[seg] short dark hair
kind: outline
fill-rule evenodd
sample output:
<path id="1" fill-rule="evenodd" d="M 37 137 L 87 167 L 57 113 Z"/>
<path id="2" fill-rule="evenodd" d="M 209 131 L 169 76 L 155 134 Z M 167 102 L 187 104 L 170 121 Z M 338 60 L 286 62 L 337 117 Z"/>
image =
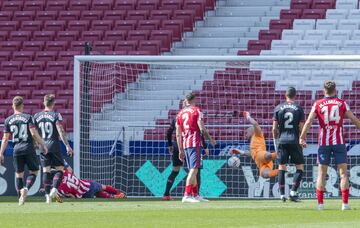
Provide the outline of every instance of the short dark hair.
<path id="1" fill-rule="evenodd" d="M 294 99 L 296 95 L 296 89 L 293 87 L 289 87 L 286 92 L 286 96 L 291 99 Z"/>
<path id="2" fill-rule="evenodd" d="M 336 85 L 335 81 L 327 80 L 329 81 L 325 81 L 324 84 L 324 89 L 327 94 L 332 94 L 336 92 Z"/>
<path id="3" fill-rule="evenodd" d="M 44 104 L 46 107 L 50 107 L 50 106 L 54 105 L 55 101 L 55 95 L 53 94 L 48 94 L 44 96 Z"/>
<path id="4" fill-rule="evenodd" d="M 12 101 L 13 106 L 17 109 L 18 108 L 22 105 L 23 105 L 23 98 L 20 96 L 15 96 Z"/>
<path id="5" fill-rule="evenodd" d="M 193 93 L 190 93 L 185 96 L 185 100 L 189 102 L 193 101 L 196 97 Z"/>

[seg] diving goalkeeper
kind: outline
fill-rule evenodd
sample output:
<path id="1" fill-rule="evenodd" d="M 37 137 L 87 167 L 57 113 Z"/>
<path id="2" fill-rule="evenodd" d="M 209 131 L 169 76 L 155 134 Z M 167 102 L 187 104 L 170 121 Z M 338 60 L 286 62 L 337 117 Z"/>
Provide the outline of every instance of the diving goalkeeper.
<path id="1" fill-rule="evenodd" d="M 246 138 L 250 143 L 250 151 L 243 151 L 235 148 L 231 150 L 232 154 L 238 154 L 251 156 L 255 162 L 260 172 L 260 176 L 264 178 L 269 178 L 274 177 L 278 175 L 278 169 L 273 169 L 273 162 L 277 157 L 277 153 L 271 153 L 266 151 L 266 147 L 265 140 L 262 130 L 258 123 L 251 117 L 249 112 L 244 112 L 243 115 L 245 119 L 253 125 L 246 130 Z"/>

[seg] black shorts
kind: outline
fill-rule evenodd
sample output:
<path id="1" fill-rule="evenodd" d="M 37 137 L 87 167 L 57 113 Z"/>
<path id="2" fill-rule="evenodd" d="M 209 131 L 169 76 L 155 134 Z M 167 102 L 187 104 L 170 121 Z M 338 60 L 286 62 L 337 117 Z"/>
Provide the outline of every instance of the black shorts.
<path id="1" fill-rule="evenodd" d="M 25 168 L 25 164 L 27 166 L 30 171 L 38 171 L 39 169 L 39 162 L 38 157 L 35 152 L 34 153 L 30 153 L 23 155 L 14 155 L 13 159 L 13 163 L 15 171 L 19 173 L 24 172 Z"/>
<path id="2" fill-rule="evenodd" d="M 51 166 L 51 167 L 64 166 L 64 161 L 62 153 L 59 151 L 54 151 L 50 152 L 50 150 L 45 156 L 42 152 L 40 156 L 41 160 L 41 163 L 42 167 L 46 167 Z"/>
<path id="3" fill-rule="evenodd" d="M 298 165 L 300 164 L 304 164 L 304 158 L 302 148 L 299 144 L 279 144 L 278 148 L 278 152 L 279 164 L 283 165 L 291 163 L 292 164 Z"/>
<path id="4" fill-rule="evenodd" d="M 177 145 L 172 146 L 174 147 L 174 150 L 172 156 L 172 163 L 174 167 L 179 166 L 183 166 L 183 162 L 179 159 L 179 150 Z"/>

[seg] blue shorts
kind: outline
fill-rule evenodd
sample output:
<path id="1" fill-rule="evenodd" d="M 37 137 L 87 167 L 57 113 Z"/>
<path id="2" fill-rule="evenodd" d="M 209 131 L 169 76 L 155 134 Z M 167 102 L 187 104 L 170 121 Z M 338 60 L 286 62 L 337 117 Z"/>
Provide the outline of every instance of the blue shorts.
<path id="1" fill-rule="evenodd" d="M 322 165 L 329 165 L 331 160 L 331 157 L 334 157 L 335 163 L 336 165 L 344 163 L 347 163 L 347 152 L 345 143 L 340 145 L 335 145 L 323 146 L 319 146 L 318 153 L 318 163 Z"/>
<path id="2" fill-rule="evenodd" d="M 83 198 L 95 198 L 96 194 L 100 192 L 102 189 L 102 185 L 99 183 L 95 181 L 91 181 L 90 183 L 90 187 L 89 191 L 85 193 L 82 197 Z"/>
<path id="3" fill-rule="evenodd" d="M 201 158 L 201 154 L 200 147 L 196 148 L 186 148 L 185 151 L 185 158 L 187 165 L 188 169 L 196 169 L 201 167 L 202 163 Z"/>

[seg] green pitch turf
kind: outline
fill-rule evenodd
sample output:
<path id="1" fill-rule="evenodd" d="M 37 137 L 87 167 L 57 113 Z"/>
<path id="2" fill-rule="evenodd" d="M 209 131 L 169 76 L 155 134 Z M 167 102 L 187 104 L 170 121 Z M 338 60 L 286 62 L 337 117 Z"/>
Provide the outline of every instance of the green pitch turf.
<path id="1" fill-rule="evenodd" d="M 126 228 L 135 227 L 147 228 L 152 227 L 220 227 L 305 227 L 360 227 L 360 200 L 350 200 L 353 211 L 340 211 L 341 200 L 325 200 L 325 211 L 316 211 L 316 200 L 307 200 L 300 203 L 283 203 L 276 200 L 219 200 L 197 204 L 183 204 L 179 201 L 164 202 L 155 200 L 134 200 L 130 199 L 117 201 L 95 200 L 68 200 L 61 204 L 55 203 L 48 205 L 42 202 L 43 198 L 32 198 L 23 206 L 19 207 L 14 198 L 0 197 L 0 227 L 49 227 L 53 228 L 58 227 L 62 228 L 69 227 L 122 227 Z"/>

